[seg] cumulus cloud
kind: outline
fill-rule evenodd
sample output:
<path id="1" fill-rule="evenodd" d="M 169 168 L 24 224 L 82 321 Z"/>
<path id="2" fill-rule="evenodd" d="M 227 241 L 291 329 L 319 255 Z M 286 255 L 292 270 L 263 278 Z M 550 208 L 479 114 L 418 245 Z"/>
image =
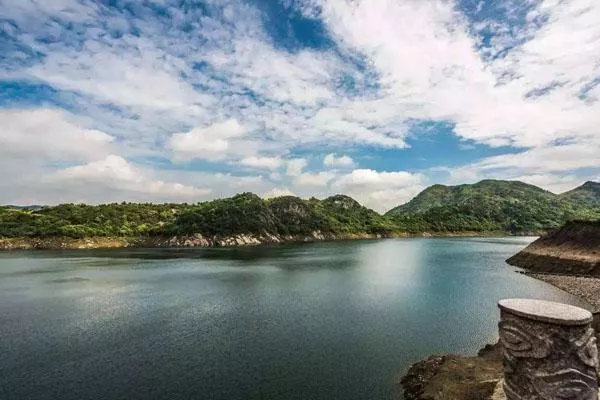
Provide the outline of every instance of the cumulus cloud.
<path id="1" fill-rule="evenodd" d="M 89 202 L 97 202 L 95 195 L 108 189 L 118 192 L 123 198 L 140 200 L 149 199 L 162 199 L 196 200 L 210 193 L 210 189 L 188 186 L 178 183 L 152 179 L 141 170 L 120 156 L 114 155 L 109 155 L 101 160 L 62 169 L 47 178 L 47 183 L 58 184 L 67 191 L 75 189 L 82 200 L 84 199 Z M 64 195 L 65 199 L 70 195 Z"/>
<path id="2" fill-rule="evenodd" d="M 60 161 L 82 161 L 105 154 L 110 150 L 114 137 L 98 130 L 87 129 L 80 125 L 74 117 L 63 111 L 54 109 L 10 110 L 0 110 L 0 157 L 27 157 L 37 163 L 49 160 Z"/>
<path id="3" fill-rule="evenodd" d="M 242 159 L 239 163 L 242 165 L 260 169 L 275 170 L 282 166 L 284 162 L 281 158 L 277 157 L 259 157 L 254 156 Z"/>
<path id="4" fill-rule="evenodd" d="M 376 186 L 381 187 L 388 186 L 404 186 L 418 184 L 420 181 L 420 176 L 403 171 L 399 172 L 380 172 L 369 169 L 356 169 L 340 178 L 340 179 L 335 183 L 341 187 L 350 187 L 354 188 L 361 187 L 372 187 Z"/>
<path id="5" fill-rule="evenodd" d="M 337 156 L 333 152 L 325 156 L 323 161 L 323 165 L 327 167 L 335 167 L 333 168 L 340 167 L 342 168 L 347 167 L 352 167 L 354 164 L 354 160 L 350 157 L 346 155 Z"/>
<path id="6" fill-rule="evenodd" d="M 483 149 L 498 147 L 467 165 L 451 168 L 445 181 L 486 177 L 520 178 L 557 188 L 581 178 L 598 176 L 600 69 L 597 56 L 600 52 L 600 3 L 591 0 L 486 2 L 469 14 L 457 1 L 435 0 L 304 0 L 285 3 L 283 15 L 292 8 L 323 27 L 322 44 L 308 43 L 291 48 L 273 33 L 262 9 L 250 3 L 208 1 L 203 7 L 181 8 L 175 0 L 137 3 L 135 14 L 113 5 L 86 0 L 34 1 L 3 1 L 0 32 L 6 45 L 0 70 L 0 82 L 24 87 L 23 91 L 3 98 L 0 114 L 0 165 L 16 172 L 4 185 L 30 185 L 66 166 L 78 164 L 69 174 L 95 173 L 128 175 L 127 165 L 145 177 L 148 187 L 157 182 L 156 196 L 177 192 L 168 182 L 186 181 L 184 187 L 204 187 L 203 178 L 214 196 L 248 189 L 263 193 L 280 186 L 304 195 L 309 190 L 325 194 L 341 190 L 360 197 L 379 210 L 398 204 L 428 181 L 426 175 L 444 170 L 432 156 L 422 172 L 390 172 L 368 169 L 344 170 L 357 167 L 347 154 L 357 154 L 365 168 L 397 169 L 368 161 L 368 153 L 380 148 L 400 159 L 420 137 L 412 128 L 422 122 L 440 122 L 447 126 L 447 133 Z M 220 173 L 187 170 L 198 160 L 209 160 Z M 326 154 L 322 166 L 311 154 Z M 38 203 L 51 197 L 40 190 Z M 484 7 L 498 7 L 495 13 L 485 12 Z M 30 165 L 28 176 L 22 166 Z"/>
<path id="7" fill-rule="evenodd" d="M 287 170 L 286 172 L 288 176 L 294 177 L 298 176 L 302 173 L 303 169 L 307 167 L 308 163 L 307 159 L 302 158 L 298 158 L 296 159 L 292 159 L 288 161 L 287 162 Z"/>
<path id="8" fill-rule="evenodd" d="M 400 110 L 404 118 L 446 120 L 455 122 L 455 132 L 460 136 L 493 146 L 505 145 L 534 146 L 547 144 L 557 139 L 575 136 L 588 137 L 593 135 L 600 118 L 594 107 L 579 96 L 583 85 L 591 83 L 600 73 L 594 52 L 600 51 L 600 28 L 596 22 L 600 7 L 595 1 L 578 0 L 562 6 L 550 1 L 542 1 L 531 12 L 544 14 L 548 21 L 536 31 L 526 25 L 523 44 L 508 49 L 505 56 L 486 60 L 478 52 L 479 37 L 471 35 L 467 19 L 456 10 L 452 1 L 404 1 L 384 0 L 375 3 L 366 1 L 323 1 L 322 5 L 326 20 L 339 41 L 350 49 L 365 54 L 381 77 L 380 81 L 385 90 L 380 93 L 383 114 L 389 109 Z M 527 96 L 532 91 L 549 86 L 558 81 L 556 87 L 535 97 Z M 577 33 L 570 32 L 573 26 L 579 26 Z"/>
<path id="9" fill-rule="evenodd" d="M 584 168 L 593 167 L 600 167 L 600 140 L 592 141 L 588 144 L 568 144 L 553 146 L 538 147 L 521 153 L 495 156 L 487 158 L 474 164 L 473 167 L 484 171 L 513 170 L 517 170 L 533 172 L 556 172 L 568 170 L 573 171 Z"/>
<path id="10" fill-rule="evenodd" d="M 316 173 L 303 173 L 295 178 L 294 183 L 299 186 L 304 186 L 325 187 L 336 177 L 335 173 L 327 171 L 323 171 Z"/>
<path id="11" fill-rule="evenodd" d="M 246 132 L 245 128 L 234 119 L 231 119 L 224 122 L 215 123 L 207 127 L 201 127 L 195 128 L 188 132 L 173 134 L 169 141 L 169 145 L 173 152 L 174 158 L 178 160 L 205 159 L 212 160 L 224 159 L 229 153 L 243 153 L 243 149 L 238 146 L 236 140 L 243 136 Z"/>

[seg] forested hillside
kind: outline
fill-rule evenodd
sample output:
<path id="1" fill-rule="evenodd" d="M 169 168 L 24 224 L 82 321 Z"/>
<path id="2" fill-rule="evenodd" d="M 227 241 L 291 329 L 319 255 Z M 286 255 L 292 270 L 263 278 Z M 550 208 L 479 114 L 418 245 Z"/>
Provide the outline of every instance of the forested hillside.
<path id="1" fill-rule="evenodd" d="M 17 208 L 12 206 L 0 207 L 0 237 L 65 237 L 74 238 L 97 237 L 153 237 L 201 235 L 207 237 L 220 237 L 242 234 L 292 236 L 311 235 L 315 232 L 334 235 L 411 233 L 430 232 L 498 231 L 517 233 L 554 228 L 569 220 L 592 220 L 600 218 L 600 184 L 590 182 L 559 196 L 526 183 L 486 180 L 472 185 L 449 186 L 435 185 L 425 190 L 409 202 L 382 215 L 361 205 L 349 196 L 337 195 L 321 200 L 313 198 L 306 200 L 291 196 L 263 199 L 251 193 L 243 193 L 232 197 L 193 204 L 148 204 L 120 203 L 100 205 L 68 204 L 50 207 Z"/>
<path id="2" fill-rule="evenodd" d="M 96 206 L 67 204 L 54 207 L 45 207 L 38 210 L 26 210 L 7 207 L 0 208 L 0 237 L 37 237 L 60 236 L 79 238 L 95 236 L 116 236 L 123 237 L 185 235 L 224 236 L 242 234 L 306 235 L 316 231 L 327 233 L 390 233 L 396 228 L 388 219 L 373 211 L 362 206 L 350 197 L 339 195 L 322 200 L 313 199 L 307 200 L 289 196 L 265 200 L 251 193 L 243 193 L 233 197 L 200 203 L 195 205 L 183 204 L 137 204 L 129 203 L 100 205 Z"/>
<path id="3" fill-rule="evenodd" d="M 579 219 L 588 220 L 600 218 L 600 191 L 594 191 L 600 184 L 589 182 L 580 187 L 562 195 L 557 195 L 534 186 L 516 181 L 485 180 L 475 184 L 452 186 L 434 185 L 422 192 L 409 202 L 391 210 L 386 214 L 401 229 L 413 232 L 430 231 L 436 232 L 453 231 L 496 231 L 517 232 L 543 230 L 558 227 L 568 220 Z"/>

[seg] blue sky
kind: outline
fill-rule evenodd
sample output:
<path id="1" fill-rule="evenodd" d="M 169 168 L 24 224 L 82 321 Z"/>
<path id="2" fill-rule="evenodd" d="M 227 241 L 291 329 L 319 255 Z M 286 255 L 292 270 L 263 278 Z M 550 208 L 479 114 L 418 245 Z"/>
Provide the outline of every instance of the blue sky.
<path id="1" fill-rule="evenodd" d="M 49 204 L 64 202 L 154 201 L 196 202 L 248 190 L 266 197 L 292 193 L 304 197 L 346 193 L 380 212 L 406 201 L 430 184 L 470 183 L 489 178 L 522 180 L 558 193 L 600 176 L 600 4 L 593 0 L 492 0 L 254 0 L 250 1 L 122 0 L 0 0 L 0 166 L 5 175 L 0 183 L 0 203 Z"/>

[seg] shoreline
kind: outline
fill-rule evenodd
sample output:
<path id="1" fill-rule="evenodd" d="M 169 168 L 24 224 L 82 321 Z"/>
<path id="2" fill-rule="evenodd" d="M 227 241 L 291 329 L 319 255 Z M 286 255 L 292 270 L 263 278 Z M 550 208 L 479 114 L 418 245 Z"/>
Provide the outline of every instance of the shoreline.
<path id="1" fill-rule="evenodd" d="M 571 275 L 555 273 L 541 273 L 524 271 L 523 274 L 550 284 L 585 301 L 592 307 L 591 312 L 595 315 L 600 313 L 600 277 L 585 275 Z"/>
<path id="2" fill-rule="evenodd" d="M 482 400 L 505 400 L 501 384 L 503 377 L 502 353 L 500 343 L 488 344 L 473 356 L 461 356 L 452 354 L 438 355 L 433 355 L 410 366 L 407 372 L 399 379 L 398 384 L 402 387 L 405 400 L 440 400 L 448 398 L 455 400 L 470 400 L 475 398 Z M 551 273 L 536 273 L 524 271 L 515 271 L 550 284 L 579 298 L 589 305 L 594 317 L 593 326 L 596 331 L 597 340 L 600 341 L 600 277 Z"/>
<path id="3" fill-rule="evenodd" d="M 223 248 L 252 247 L 268 245 L 343 241 L 358 240 L 374 240 L 400 238 L 437 238 L 482 237 L 522 237 L 537 236 L 538 232 L 524 232 L 519 234 L 497 231 L 478 232 L 474 231 L 456 232 L 425 232 L 415 233 L 401 232 L 377 234 L 363 233 L 345 233 L 341 234 L 323 233 L 317 231 L 309 235 L 290 235 L 286 236 L 267 234 L 258 235 L 254 234 L 243 234 L 211 237 L 199 235 L 187 236 L 157 237 L 99 237 L 79 238 L 57 237 L 34 237 L 0 238 L 0 251 L 23 250 L 62 250 L 95 249 L 142 248 Z"/>
<path id="4" fill-rule="evenodd" d="M 507 264 L 521 268 L 516 272 L 547 283 L 582 300 L 593 315 L 592 327 L 596 330 L 596 337 L 600 342 L 600 224 L 596 222 L 575 222 L 567 224 L 559 229 L 541 237 L 507 260 Z M 475 356 L 459 356 L 453 355 L 433 356 L 412 365 L 399 383 L 403 386 L 405 400 L 431 400 L 451 398 L 455 400 L 466 400 L 476 398 L 482 400 L 505 400 L 500 383 L 504 376 L 500 342 L 493 345 L 488 345 Z"/>

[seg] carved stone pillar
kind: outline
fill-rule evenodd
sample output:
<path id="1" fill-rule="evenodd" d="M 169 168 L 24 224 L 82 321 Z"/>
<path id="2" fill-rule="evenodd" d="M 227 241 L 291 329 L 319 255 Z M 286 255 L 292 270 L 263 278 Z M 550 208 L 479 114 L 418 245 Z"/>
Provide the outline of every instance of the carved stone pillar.
<path id="1" fill-rule="evenodd" d="M 592 315 L 589 311 L 580 308 L 559 303 L 538 300 L 518 299 L 505 299 L 498 303 L 501 313 L 501 320 L 499 324 L 500 338 L 504 353 L 504 389 L 507 400 L 598 400 L 598 353 L 594 331 L 591 327 Z"/>

